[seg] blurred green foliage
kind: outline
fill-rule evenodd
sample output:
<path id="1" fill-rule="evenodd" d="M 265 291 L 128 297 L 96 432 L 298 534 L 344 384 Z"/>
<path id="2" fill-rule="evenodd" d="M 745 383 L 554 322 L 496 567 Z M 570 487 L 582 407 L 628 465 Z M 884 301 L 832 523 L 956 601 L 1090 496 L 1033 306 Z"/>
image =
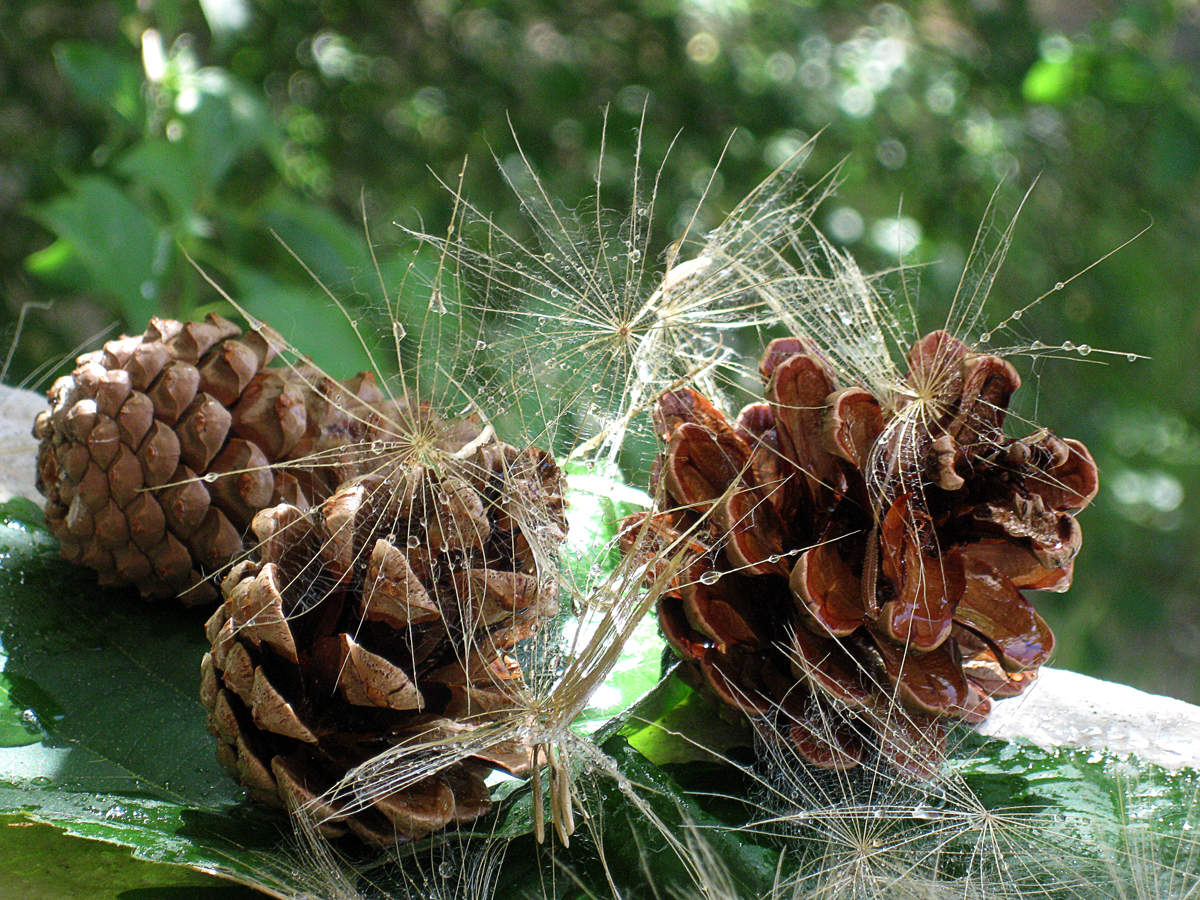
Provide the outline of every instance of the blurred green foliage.
<path id="1" fill-rule="evenodd" d="M 1089 444 L 1103 469 L 1103 493 L 1082 521 L 1088 536 L 1072 593 L 1042 602 L 1060 637 L 1058 664 L 1200 701 L 1200 314 L 1193 296 L 1200 271 L 1200 6 L 1181 2 L 928 2 L 912 5 L 736 0 L 586 0 L 462 3 L 440 0 L 393 4 L 329 0 L 91 0 L 15 0 L 0 7 L 0 272 L 7 322 L 28 302 L 56 301 L 50 311 L 31 317 L 17 344 L 10 383 L 94 337 L 109 323 L 137 331 L 151 312 L 193 317 L 225 306 L 187 258 L 196 260 L 246 306 L 338 374 L 363 365 L 357 340 L 285 245 L 352 307 L 381 300 L 361 222 L 369 223 L 390 286 L 403 261 L 392 220 L 444 229 L 451 205 L 437 178 L 452 182 L 467 155 L 466 192 L 509 228 L 521 229 L 518 206 L 491 160 L 513 165 L 510 123 L 555 195 L 573 203 L 592 191 L 605 106 L 610 108 L 604 186 L 613 207 L 628 203 L 635 126 L 646 109 L 645 157 L 653 167 L 666 156 L 660 198 L 662 242 L 676 236 L 712 177 L 701 226 L 715 218 L 809 137 L 823 130 L 810 166 L 814 177 L 844 158 L 843 185 L 818 222 L 871 269 L 918 261 L 923 325 L 936 325 L 952 292 L 988 197 L 1000 181 L 1008 209 L 1037 177 L 989 308 L 995 322 L 1062 282 L 1070 283 L 1017 322 L 1030 338 L 1121 350 L 1119 355 L 1026 365 L 1027 414 Z M 1076 281 L 1070 277 L 1152 223 L 1147 234 Z M 1129 363 L 1125 351 L 1153 357 Z"/>

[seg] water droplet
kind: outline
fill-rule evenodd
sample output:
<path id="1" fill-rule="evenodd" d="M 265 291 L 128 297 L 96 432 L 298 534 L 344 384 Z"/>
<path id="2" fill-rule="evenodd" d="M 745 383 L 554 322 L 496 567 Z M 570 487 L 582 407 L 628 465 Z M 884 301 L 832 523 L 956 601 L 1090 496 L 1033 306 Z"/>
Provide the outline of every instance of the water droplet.
<path id="1" fill-rule="evenodd" d="M 1035 350 L 1045 349 L 1046 345 L 1041 340 L 1034 340 L 1031 346 Z"/>
<path id="2" fill-rule="evenodd" d="M 429 309 L 439 315 L 445 314 L 448 310 L 444 303 L 442 293 L 439 288 L 434 288 L 431 294 L 429 304 Z"/>
<path id="3" fill-rule="evenodd" d="M 703 573 L 699 578 L 700 582 L 706 585 L 712 585 L 717 583 L 722 575 L 719 572 L 710 570 Z"/>
<path id="4" fill-rule="evenodd" d="M 1060 291 L 1064 289 L 1065 285 L 1063 282 L 1057 282 L 1054 286 L 1054 291 Z"/>
<path id="5" fill-rule="evenodd" d="M 445 879 L 448 879 L 455 875 L 457 870 L 449 861 L 443 861 L 438 866 L 438 872 L 441 877 Z"/>
<path id="6" fill-rule="evenodd" d="M 358 321 L 355 319 L 351 319 L 348 323 L 352 329 L 357 329 L 358 325 Z"/>
<path id="7" fill-rule="evenodd" d="M 1136 354 L 1131 353 L 1126 355 L 1127 362 L 1135 362 L 1138 358 Z"/>
<path id="8" fill-rule="evenodd" d="M 1061 346 L 1062 350 L 1070 351 L 1075 349 L 1074 343 L 1070 341 L 1064 341 Z"/>
<path id="9" fill-rule="evenodd" d="M 203 481 L 209 483 L 213 483 L 217 481 L 219 474 L 214 472 L 208 472 L 203 477 Z"/>
<path id="10" fill-rule="evenodd" d="M 636 214 L 640 217 L 646 217 L 650 210 L 646 207 L 639 207 Z"/>
<path id="11" fill-rule="evenodd" d="M 991 336 L 990 332 L 985 332 L 980 335 L 980 342 L 986 343 L 991 340 Z"/>
<path id="12" fill-rule="evenodd" d="M 1088 355 L 1092 352 L 1092 348 L 1086 343 L 1078 346 L 1077 351 L 1080 355 L 1084 356 Z"/>
<path id="13" fill-rule="evenodd" d="M 396 532 L 390 532 L 385 536 L 385 540 L 390 543 L 394 543 L 397 537 Z"/>
<path id="14" fill-rule="evenodd" d="M 384 448 L 383 442 L 376 440 L 371 443 L 370 448 L 371 452 L 375 454 L 379 454 L 383 452 Z"/>
<path id="15" fill-rule="evenodd" d="M 397 320 L 392 322 L 392 329 L 394 338 L 397 342 L 403 340 L 407 334 L 406 330 L 403 324 Z"/>
<path id="16" fill-rule="evenodd" d="M 487 348 L 487 343 L 482 340 L 477 340 L 475 346 L 476 351 L 481 351 Z"/>
<path id="17" fill-rule="evenodd" d="M 642 254 L 639 249 L 634 249 L 629 251 L 628 256 L 630 260 L 635 262 L 641 259 Z"/>
<path id="18" fill-rule="evenodd" d="M 1015 310 L 1011 315 L 1012 320 L 1020 320 L 1023 315 L 1023 310 Z"/>
<path id="19" fill-rule="evenodd" d="M 779 554 L 773 554 L 768 557 L 768 563 L 774 564 L 780 562 L 782 556 Z"/>
<path id="20" fill-rule="evenodd" d="M 407 540 L 407 546 L 410 548 L 417 548 L 420 544 L 419 538 L 415 535 L 410 535 Z"/>
<path id="21" fill-rule="evenodd" d="M 440 490 L 437 494 L 437 500 L 440 504 L 448 506 L 451 502 L 450 496 L 446 493 Z"/>

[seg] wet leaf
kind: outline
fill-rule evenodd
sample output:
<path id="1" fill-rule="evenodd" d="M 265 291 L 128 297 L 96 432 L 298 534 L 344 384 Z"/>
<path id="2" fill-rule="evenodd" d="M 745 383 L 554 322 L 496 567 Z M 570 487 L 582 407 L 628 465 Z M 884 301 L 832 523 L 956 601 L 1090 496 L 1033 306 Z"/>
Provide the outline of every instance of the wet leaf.
<path id="1" fill-rule="evenodd" d="M 61 900 L 189 900 L 251 900 L 262 895 L 245 888 L 232 885 L 211 875 L 182 870 L 175 866 L 147 862 L 133 857 L 126 849 L 71 837 L 54 828 L 17 819 L 0 818 L 0 857 L 5 860 L 4 872 L 0 876 L 0 891 L 4 896 Z"/>
<path id="2" fill-rule="evenodd" d="M 200 613 L 186 613 L 170 604 L 145 604 L 129 592 L 99 591 L 88 572 L 62 564 L 52 538 L 27 521 L 28 504 L 0 506 L 0 642 L 4 689 L 0 703 L 0 814 L 53 825 L 75 836 L 128 846 L 138 858 L 216 871 L 246 883 L 260 884 L 281 836 L 275 820 L 248 807 L 239 788 L 217 764 L 198 700 L 199 660 L 205 644 Z"/>

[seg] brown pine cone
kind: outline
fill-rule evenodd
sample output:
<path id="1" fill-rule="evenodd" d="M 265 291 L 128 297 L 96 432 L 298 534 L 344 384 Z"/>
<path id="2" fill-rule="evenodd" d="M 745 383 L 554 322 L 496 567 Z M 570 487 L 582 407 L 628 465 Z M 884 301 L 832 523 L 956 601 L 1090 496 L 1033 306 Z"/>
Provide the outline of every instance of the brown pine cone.
<path id="1" fill-rule="evenodd" d="M 339 385 L 308 369 L 265 369 L 283 342 L 267 329 L 245 331 L 219 316 L 209 315 L 203 323 L 153 319 L 143 335 L 108 341 L 102 349 L 79 357 L 74 372 L 57 380 L 49 391 L 50 407 L 38 415 L 32 433 L 40 440 L 37 487 L 47 498 L 44 514 L 65 558 L 97 570 L 101 585 L 134 585 L 147 597 L 178 596 L 188 605 L 217 599 L 218 591 L 204 576 L 220 570 L 243 551 L 243 535 L 256 511 L 285 500 L 301 506 L 327 495 L 354 467 L 302 468 L 291 474 L 267 467 L 277 461 L 308 457 L 332 463 L 331 447 L 370 438 L 361 411 L 384 400 L 370 376 L 364 374 Z"/>
<path id="2" fill-rule="evenodd" d="M 560 472 L 548 453 L 484 441 L 448 467 L 398 463 L 390 472 L 352 479 L 308 513 L 286 503 L 258 513 L 253 522 L 261 560 L 235 564 L 222 585 L 224 601 L 206 626 L 213 649 L 202 662 L 202 697 L 222 762 L 258 802 L 283 807 L 313 802 L 353 768 L 392 747 L 464 738 L 500 712 L 513 709 L 513 688 L 523 676 L 510 651 L 557 611 L 556 587 L 547 570 L 566 529 Z M 520 774 L 529 768 L 529 747 L 510 740 L 485 748 L 434 774 L 350 810 L 329 799 L 315 804 L 329 832 L 349 830 L 369 843 L 386 845 L 478 817 L 491 805 L 484 777 L 494 767 Z"/>
<path id="3" fill-rule="evenodd" d="M 709 689 L 750 716 L 773 719 L 805 759 L 825 768 L 852 768 L 871 744 L 895 767 L 919 777 L 932 775 L 943 753 L 947 720 L 981 721 L 990 709 L 990 696 L 1014 696 L 1030 684 L 1054 647 L 1051 631 L 1021 592 L 1026 589 L 1066 591 L 1082 535 L 1072 512 L 1085 508 L 1097 491 L 1097 468 L 1083 444 L 1041 432 L 1018 440 L 1001 433 L 1008 400 L 1021 381 L 1010 364 L 996 356 L 974 354 L 946 332 L 932 332 L 909 351 L 907 382 L 890 397 L 876 397 L 860 387 L 841 387 L 812 343 L 795 337 L 772 341 L 761 363 L 767 402 L 751 403 L 732 423 L 703 396 L 688 389 L 665 395 L 658 404 L 655 421 L 666 446 L 654 472 L 672 509 L 626 523 L 626 552 L 643 553 L 685 538 L 687 566 L 657 605 L 660 625 L 672 647 Z M 639 525 L 649 525 L 649 539 L 634 547 Z"/>

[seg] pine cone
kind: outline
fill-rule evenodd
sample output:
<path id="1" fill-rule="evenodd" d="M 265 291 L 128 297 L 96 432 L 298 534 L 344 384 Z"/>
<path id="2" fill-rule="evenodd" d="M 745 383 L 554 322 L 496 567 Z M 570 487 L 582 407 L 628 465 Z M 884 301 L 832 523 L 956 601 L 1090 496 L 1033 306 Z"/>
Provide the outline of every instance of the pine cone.
<path id="1" fill-rule="evenodd" d="M 203 576 L 218 571 L 243 551 L 243 534 L 257 510 L 287 500 L 302 507 L 327 495 L 354 467 L 306 468 L 291 474 L 266 467 L 278 461 L 325 454 L 340 444 L 369 439 L 362 412 L 384 401 L 369 374 L 338 384 L 308 369 L 265 369 L 283 342 L 267 329 L 243 332 L 233 323 L 211 314 L 200 324 L 154 318 L 143 335 L 108 341 L 102 349 L 79 357 L 74 372 L 57 380 L 49 391 L 50 408 L 37 415 L 33 435 L 40 440 L 37 487 L 47 498 L 44 514 L 65 558 L 97 570 L 101 585 L 135 585 L 147 597 L 181 596 L 188 605 L 216 599 L 218 589 Z"/>
<path id="2" fill-rule="evenodd" d="M 880 398 L 859 387 L 840 387 L 815 345 L 798 337 L 773 341 L 760 364 L 768 402 L 752 403 L 732 423 L 705 398 L 690 389 L 667 394 L 658 404 L 655 421 L 666 446 L 654 473 L 674 508 L 626 523 L 626 551 L 641 553 L 685 539 L 687 567 L 657 606 L 660 625 L 672 647 L 704 685 L 749 716 L 773 719 L 807 760 L 826 768 L 852 768 L 871 744 L 895 767 L 922 778 L 934 774 L 943 752 L 947 720 L 981 721 L 990 709 L 989 697 L 1017 695 L 1031 682 L 1053 648 L 1053 635 L 1022 593 L 1026 589 L 1066 591 L 1082 537 L 1075 516 L 1097 493 L 1097 468 L 1083 444 L 1041 432 L 1019 440 L 1001 432 L 1009 397 L 1021 381 L 1012 366 L 996 356 L 975 354 L 944 331 L 923 337 L 909 352 L 906 384 L 892 396 Z M 638 550 L 633 540 L 641 524 L 652 529 Z"/>
<path id="3" fill-rule="evenodd" d="M 557 611 L 557 596 L 548 561 L 565 535 L 561 475 L 549 454 L 486 441 L 448 469 L 409 464 L 349 481 L 308 514 L 287 503 L 259 513 L 252 522 L 262 559 L 235 564 L 223 584 L 224 601 L 206 626 L 213 647 L 202 663 L 202 697 L 222 762 L 258 802 L 278 806 L 311 803 L 354 767 L 392 747 L 463 737 L 513 705 L 512 689 L 523 676 L 510 651 Z M 335 800 L 317 803 L 328 831 L 349 829 L 366 842 L 383 845 L 476 818 L 490 807 L 484 776 L 494 767 L 521 774 L 529 767 L 529 748 L 511 740 L 489 747 L 362 808 L 347 809 Z"/>

